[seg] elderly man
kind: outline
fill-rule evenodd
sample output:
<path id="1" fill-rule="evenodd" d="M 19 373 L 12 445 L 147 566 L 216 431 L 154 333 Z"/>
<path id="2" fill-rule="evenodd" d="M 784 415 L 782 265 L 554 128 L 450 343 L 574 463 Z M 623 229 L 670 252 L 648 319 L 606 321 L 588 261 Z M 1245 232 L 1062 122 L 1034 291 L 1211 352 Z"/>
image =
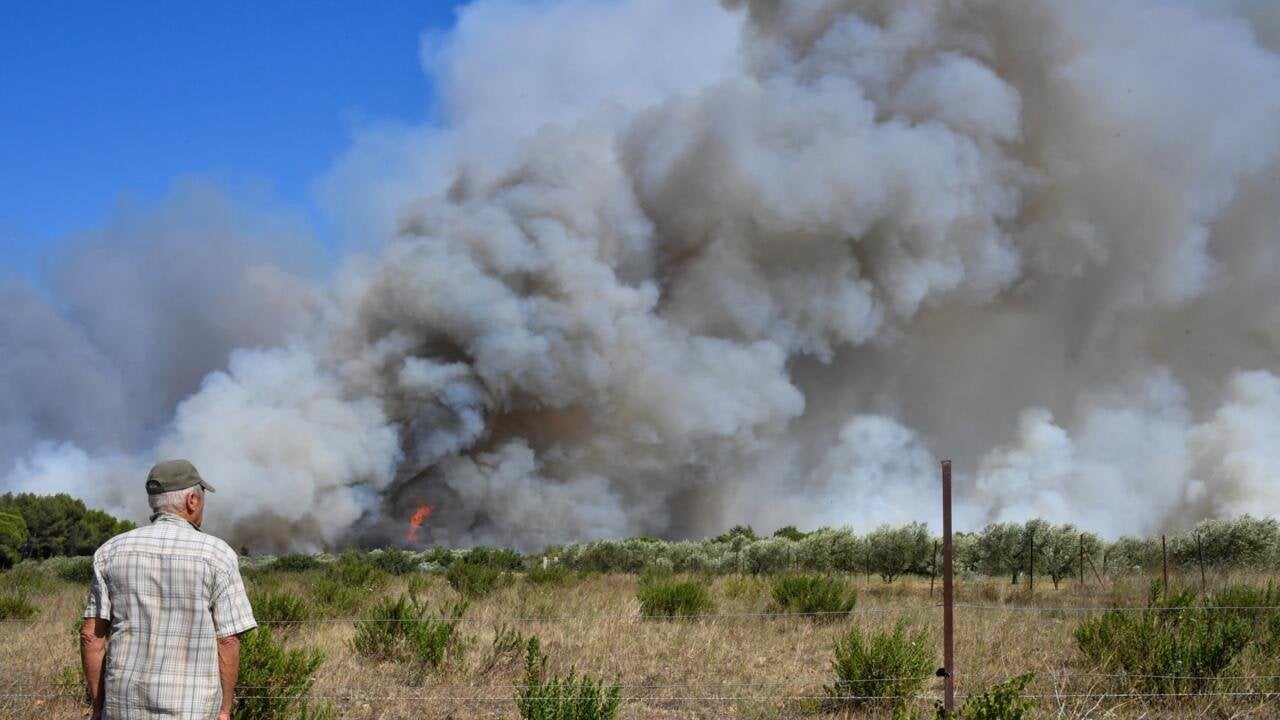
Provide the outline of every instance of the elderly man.
<path id="1" fill-rule="evenodd" d="M 102 545 L 94 555 L 92 579 L 81 634 L 81 656 L 94 719 L 131 720 L 148 718 L 229 719 L 239 662 L 239 635 L 256 626 L 239 571 L 237 556 L 224 541 L 201 532 L 206 493 L 215 491 L 187 460 L 161 461 L 150 470 L 146 483 L 153 524 L 116 536 Z"/>

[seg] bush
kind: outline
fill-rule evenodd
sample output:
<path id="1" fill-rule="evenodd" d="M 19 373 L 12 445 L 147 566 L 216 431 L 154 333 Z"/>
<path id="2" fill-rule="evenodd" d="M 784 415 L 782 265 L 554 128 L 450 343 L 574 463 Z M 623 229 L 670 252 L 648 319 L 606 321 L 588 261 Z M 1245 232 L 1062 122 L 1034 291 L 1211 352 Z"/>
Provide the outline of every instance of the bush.
<path id="1" fill-rule="evenodd" d="M 309 620 L 313 614 L 312 608 L 305 598 L 293 592 L 282 591 L 280 592 L 255 592 L 250 594 L 251 605 L 256 619 L 263 622 L 286 623 L 284 630 L 292 628 L 294 624 Z"/>
<path id="2" fill-rule="evenodd" d="M 564 586 L 572 580 L 572 576 L 566 568 L 560 565 L 550 565 L 545 569 L 539 566 L 527 572 L 524 577 L 525 581 L 537 585 Z"/>
<path id="3" fill-rule="evenodd" d="M 341 556 L 339 560 L 329 565 L 325 572 L 327 576 L 342 586 L 367 592 L 372 592 L 384 587 L 388 579 L 386 574 L 360 553 L 353 551 L 348 551 Z"/>
<path id="4" fill-rule="evenodd" d="M 309 692 L 316 672 L 323 661 L 323 654 L 317 650 L 287 650 L 275 640 L 269 628 L 259 628 L 242 636 L 240 652 L 239 686 L 254 689 L 237 697 L 232 716 L 236 720 L 272 720 L 284 717 L 315 718 L 327 715 L 327 709 L 311 708 L 301 696 Z"/>
<path id="5" fill-rule="evenodd" d="M 531 637 L 527 643 L 524 683 L 516 685 L 518 710 L 523 720 L 613 720 L 617 715 L 620 704 L 620 687 L 617 683 L 609 684 L 585 676 L 579 677 L 574 669 L 565 677 L 548 676 L 546 669 L 547 656 L 541 652 L 538 637 Z"/>
<path id="6" fill-rule="evenodd" d="M 949 715 L 940 707 L 937 716 L 940 720 L 1024 720 L 1033 708 L 1033 703 L 1023 698 L 1022 693 L 1033 678 L 1033 674 L 1028 673 L 996 685 L 979 694 L 970 696 L 961 708 Z"/>
<path id="7" fill-rule="evenodd" d="M 464 559 L 466 563 L 488 567 L 496 570 L 511 572 L 522 571 L 525 566 L 524 558 L 521 554 L 511 549 L 501 548 L 476 547 L 467 551 Z"/>
<path id="8" fill-rule="evenodd" d="M 527 638 L 518 630 L 503 623 L 494 627 L 494 637 L 491 643 L 490 653 L 479 673 L 484 674 L 517 658 L 523 653 L 527 644 Z"/>
<path id="9" fill-rule="evenodd" d="M 834 620 L 852 611 L 856 603 L 857 593 L 847 588 L 846 583 L 839 579 L 821 576 L 794 575 L 779 578 L 773 583 L 772 594 L 775 605 L 781 612 L 812 614 L 815 619 Z"/>
<path id="10" fill-rule="evenodd" d="M 382 550 L 369 553 L 368 558 L 372 565 L 382 571 L 391 575 L 403 575 L 415 572 L 419 569 L 419 562 L 413 554 L 398 548 L 387 548 Z"/>
<path id="11" fill-rule="evenodd" d="M 371 659 L 415 664 L 418 670 L 434 669 L 450 658 L 460 659 L 465 647 L 457 631 L 457 624 L 467 607 L 465 602 L 456 604 L 437 617 L 431 616 L 425 604 L 412 595 L 403 595 L 396 599 L 385 598 L 372 609 L 369 620 L 356 622 L 352 648 L 360 655 Z"/>
<path id="12" fill-rule="evenodd" d="M 293 553 L 279 556 L 267 566 L 266 570 L 281 572 L 303 572 L 318 569 L 324 566 L 324 563 L 314 556 L 298 553 Z"/>
<path id="13" fill-rule="evenodd" d="M 322 576 L 313 581 L 309 587 L 309 592 L 318 613 L 327 617 L 342 616 L 354 613 L 362 607 L 370 595 L 362 588 L 348 586 L 330 577 Z"/>
<path id="14" fill-rule="evenodd" d="M 1245 613 L 1221 612 L 1194 606 L 1194 591 L 1185 591 L 1165 598 L 1156 598 L 1148 610 L 1133 612 L 1112 610 L 1083 622 L 1075 630 L 1075 637 L 1081 650 L 1095 667 L 1104 672 L 1121 672 L 1128 675 L 1132 685 L 1143 692 L 1164 693 L 1198 693 L 1210 690 L 1215 677 L 1222 673 L 1247 645 L 1253 632 L 1253 621 Z"/>
<path id="15" fill-rule="evenodd" d="M 898 622 L 892 633 L 873 632 L 866 634 L 854 627 L 835 642 L 832 666 L 837 679 L 833 685 L 824 687 L 830 704 L 835 707 L 851 707 L 863 705 L 890 705 L 897 709 L 904 708 L 909 700 L 919 692 L 932 673 L 935 658 L 929 647 L 925 630 L 908 636 L 902 622 Z"/>
<path id="16" fill-rule="evenodd" d="M 0 595 L 0 620 L 25 620 L 33 618 L 39 610 L 29 602 L 25 594 L 10 594 L 8 595 Z"/>
<path id="17" fill-rule="evenodd" d="M 27 595 L 43 595 L 59 590 L 58 584 L 46 568 L 33 561 L 25 561 L 0 574 L 0 589 L 16 594 Z"/>
<path id="18" fill-rule="evenodd" d="M 57 577 L 66 582 L 87 586 L 91 583 L 93 576 L 93 557 L 56 557 L 44 562 L 46 567 L 54 573 Z"/>
<path id="19" fill-rule="evenodd" d="M 474 564 L 469 561 L 455 562 L 446 570 L 446 578 L 451 587 L 466 599 L 480 599 L 486 597 L 501 588 L 511 584 L 513 577 L 509 572 L 502 571 L 489 565 Z"/>
<path id="20" fill-rule="evenodd" d="M 691 581 L 679 582 L 655 582 L 642 587 L 638 594 L 641 612 L 644 616 L 654 618 L 671 618 L 694 617 L 708 612 L 714 607 L 706 587 Z"/>
<path id="21" fill-rule="evenodd" d="M 1212 594 L 1206 604 L 1211 607 L 1218 608 L 1215 612 L 1237 616 L 1248 622 L 1253 628 L 1261 630 L 1274 618 L 1280 617 L 1280 612 L 1272 608 L 1280 607 L 1280 589 L 1269 582 L 1265 589 L 1247 585 L 1232 585 Z"/>

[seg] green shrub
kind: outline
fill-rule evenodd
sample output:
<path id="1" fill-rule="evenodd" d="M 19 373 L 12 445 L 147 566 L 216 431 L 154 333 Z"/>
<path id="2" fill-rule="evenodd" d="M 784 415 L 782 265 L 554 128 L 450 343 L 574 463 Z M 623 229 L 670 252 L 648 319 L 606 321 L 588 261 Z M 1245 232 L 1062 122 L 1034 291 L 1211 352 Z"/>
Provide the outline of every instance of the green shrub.
<path id="1" fill-rule="evenodd" d="M 418 571 L 419 563 L 413 554 L 398 548 L 387 548 L 380 551 L 369 553 L 368 558 L 372 565 L 382 571 L 391 575 L 404 575 Z"/>
<path id="2" fill-rule="evenodd" d="M 654 618 L 671 618 L 694 617 L 711 611 L 713 604 L 708 591 L 703 585 L 690 581 L 656 582 L 641 587 L 638 596 L 641 612 L 644 616 Z"/>
<path id="3" fill-rule="evenodd" d="M 33 618 L 38 613 L 38 608 L 29 602 L 25 594 L 9 594 L 0 596 L 0 620 L 25 620 Z"/>
<path id="4" fill-rule="evenodd" d="M 480 599 L 486 597 L 501 588 L 511 584 L 513 577 L 510 572 L 505 572 L 486 564 L 474 564 L 469 561 L 453 563 L 446 572 L 446 578 L 451 587 L 466 599 Z"/>
<path id="5" fill-rule="evenodd" d="M 385 586 L 388 580 L 388 576 L 365 557 L 361 552 L 348 551 L 326 569 L 326 576 L 343 586 L 367 592 L 373 592 Z"/>
<path id="6" fill-rule="evenodd" d="M 482 667 L 480 672 L 484 674 L 517 658 L 524 652 L 527 644 L 527 638 L 518 630 L 503 623 L 495 627 L 489 655 Z"/>
<path id="7" fill-rule="evenodd" d="M 1242 613 L 1217 611 L 1195 606 L 1193 591 L 1186 591 L 1154 600 L 1149 609 L 1136 612 L 1111 610 L 1081 623 L 1074 632 L 1078 646 L 1094 667 L 1102 671 L 1128 674 L 1132 686 L 1143 692 L 1164 693 L 1196 693 L 1210 691 L 1215 677 L 1222 673 L 1245 648 L 1254 632 L 1253 619 Z"/>
<path id="8" fill-rule="evenodd" d="M 725 597 L 735 599 L 746 599 L 753 600 L 761 594 L 765 587 L 761 579 L 747 576 L 728 577 L 720 584 L 720 591 Z"/>
<path id="9" fill-rule="evenodd" d="M 675 574 L 673 567 L 669 562 L 657 562 L 645 567 L 639 574 L 639 585 L 642 587 L 672 582 Z"/>
<path id="10" fill-rule="evenodd" d="M 456 625 L 468 606 L 465 602 L 456 604 L 437 617 L 428 612 L 427 606 L 412 595 L 403 595 L 396 599 L 385 598 L 373 607 L 368 620 L 357 622 L 351 647 L 361 656 L 376 660 L 414 664 L 419 671 L 438 667 L 449 658 L 460 660 L 465 647 Z"/>
<path id="11" fill-rule="evenodd" d="M 295 593 L 287 591 L 272 592 L 268 591 L 255 591 L 249 595 L 255 618 L 260 621 L 286 624 L 283 629 L 291 628 L 295 624 L 311 619 L 313 611 L 306 599 Z"/>
<path id="12" fill-rule="evenodd" d="M 318 569 L 324 566 L 324 563 L 314 556 L 300 553 L 294 553 L 279 556 L 268 565 L 266 569 L 270 571 L 285 572 L 303 572 Z"/>
<path id="13" fill-rule="evenodd" d="M 773 584 L 772 595 L 775 606 L 782 612 L 812 614 L 816 620 L 836 620 L 852 611 L 856 603 L 856 592 L 848 588 L 845 582 L 839 579 L 822 576 L 794 575 L 778 578 Z"/>
<path id="14" fill-rule="evenodd" d="M 1208 607 L 1219 608 L 1215 612 L 1239 616 L 1252 626 L 1260 629 L 1266 627 L 1273 618 L 1280 616 L 1280 612 L 1272 608 L 1280 607 L 1280 588 L 1276 588 L 1273 582 L 1269 582 L 1264 589 L 1248 585 L 1232 585 L 1212 594 L 1205 603 Z"/>
<path id="15" fill-rule="evenodd" d="M 231 716 L 236 720 L 272 720 L 285 717 L 306 718 L 326 717 L 327 709 L 311 708 L 302 696 L 310 690 L 316 672 L 324 660 L 321 651 L 301 649 L 288 650 L 275 640 L 269 628 L 260 628 L 243 635 L 241 641 L 238 685 L 253 689 L 238 696 Z"/>
<path id="16" fill-rule="evenodd" d="M 434 546 L 422 552 L 421 556 L 423 565 L 437 566 L 440 568 L 447 568 L 457 560 L 457 556 L 453 550 L 437 546 Z"/>
<path id="17" fill-rule="evenodd" d="M 1022 693 L 1032 680 L 1034 676 L 1028 673 L 996 685 L 983 692 L 969 697 L 963 705 L 954 713 L 948 714 L 940 707 L 937 716 L 940 720 L 1024 720 L 1034 707 L 1033 703 L 1022 697 Z"/>
<path id="18" fill-rule="evenodd" d="M 514 572 L 523 570 L 525 566 L 524 558 L 521 554 L 511 549 L 501 548 L 475 547 L 469 550 L 465 556 L 465 562 L 474 565 L 486 566 L 501 571 Z"/>
<path id="19" fill-rule="evenodd" d="M 565 677 L 549 676 L 546 670 L 547 656 L 541 652 L 538 637 L 527 640 L 524 683 L 516 685 L 518 710 L 523 720 L 612 720 L 616 718 L 620 704 L 620 686 L 616 683 L 609 684 L 586 676 L 579 677 L 574 669 Z"/>
<path id="20" fill-rule="evenodd" d="M 824 687 L 830 705 L 837 707 L 876 705 L 904 708 L 909 700 L 919 693 L 933 671 L 934 655 L 929 647 L 927 633 L 923 630 L 909 636 L 900 620 L 891 633 L 875 632 L 866 633 L 854 627 L 835 641 L 832 665 L 836 678 L 834 685 Z"/>
<path id="21" fill-rule="evenodd" d="M 53 575 L 45 567 L 34 561 L 25 561 L 4 572 L 0 572 L 0 591 L 6 591 L 11 593 L 32 596 L 44 595 L 57 591 L 59 586 Z"/>
<path id="22" fill-rule="evenodd" d="M 571 573 L 564 567 L 560 565 L 550 565 L 545 569 L 539 566 L 528 571 L 524 577 L 525 581 L 537 585 L 562 586 L 568 584 L 572 579 Z"/>
<path id="23" fill-rule="evenodd" d="M 45 566 L 63 581 L 88 586 L 93 578 L 93 557 L 85 557 L 58 557 L 45 561 Z"/>
<path id="24" fill-rule="evenodd" d="M 322 576 L 313 581 L 309 587 L 309 593 L 318 614 L 328 618 L 348 616 L 357 612 L 365 603 L 369 596 L 368 592 L 362 588 L 348 586 L 330 577 Z"/>

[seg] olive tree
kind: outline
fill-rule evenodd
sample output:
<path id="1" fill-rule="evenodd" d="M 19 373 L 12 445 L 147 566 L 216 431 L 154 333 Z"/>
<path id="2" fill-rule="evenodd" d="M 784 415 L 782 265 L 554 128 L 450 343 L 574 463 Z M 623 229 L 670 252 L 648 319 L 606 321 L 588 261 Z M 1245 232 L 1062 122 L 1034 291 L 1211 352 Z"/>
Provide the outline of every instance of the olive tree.
<path id="1" fill-rule="evenodd" d="M 891 582 L 900 575 L 913 572 L 918 573 L 926 572 L 931 560 L 932 543 L 927 526 L 919 521 L 895 528 L 884 524 L 866 536 L 869 567 L 887 582 Z"/>

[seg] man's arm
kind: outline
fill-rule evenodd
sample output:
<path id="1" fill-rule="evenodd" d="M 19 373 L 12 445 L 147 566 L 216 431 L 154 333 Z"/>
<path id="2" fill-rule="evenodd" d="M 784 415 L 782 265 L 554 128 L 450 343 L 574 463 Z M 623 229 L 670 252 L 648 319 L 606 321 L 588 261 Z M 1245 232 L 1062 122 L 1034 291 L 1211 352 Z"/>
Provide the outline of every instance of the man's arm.
<path id="1" fill-rule="evenodd" d="M 94 717 L 98 717 L 101 711 L 104 695 L 104 690 L 102 682 L 108 634 L 111 622 L 100 618 L 85 618 L 80 633 L 80 645 L 82 665 L 85 677 L 87 698 L 93 709 Z"/>
<path id="2" fill-rule="evenodd" d="M 234 697 L 234 691 L 238 676 L 240 641 L 239 635 L 231 635 L 217 639 L 217 646 L 219 671 L 222 693 L 222 702 L 218 717 L 221 720 L 229 720 Z"/>

